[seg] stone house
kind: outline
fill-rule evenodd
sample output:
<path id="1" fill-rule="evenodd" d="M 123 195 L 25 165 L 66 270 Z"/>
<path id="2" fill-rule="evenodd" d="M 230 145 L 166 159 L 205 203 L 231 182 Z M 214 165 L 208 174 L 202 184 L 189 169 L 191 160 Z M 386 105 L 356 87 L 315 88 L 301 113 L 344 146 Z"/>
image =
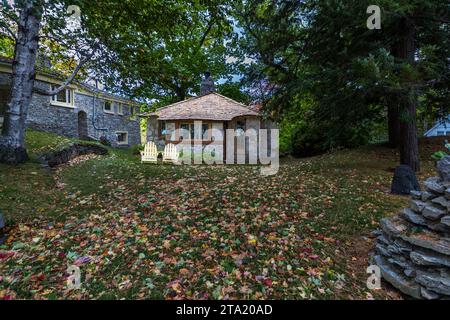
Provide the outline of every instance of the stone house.
<path id="1" fill-rule="evenodd" d="M 210 77 L 208 73 L 202 83 L 200 96 L 190 98 L 158 109 L 154 112 L 141 115 L 147 118 L 147 124 L 146 137 L 147 141 L 154 141 L 161 150 L 168 143 L 175 144 L 180 152 L 188 144 L 191 154 L 212 153 L 215 159 L 219 159 L 226 163 L 255 163 L 249 160 L 255 156 L 258 162 L 258 140 L 261 140 L 259 129 L 268 129 L 267 146 L 270 151 L 271 146 L 270 139 L 270 129 L 275 127 L 272 121 L 264 119 L 262 114 L 258 108 L 247 106 L 215 92 L 215 87 Z M 247 133 L 251 131 L 257 134 L 253 144 Z M 234 132 L 234 136 L 227 135 L 230 131 Z M 230 139 L 234 140 L 231 144 Z"/>
<path id="2" fill-rule="evenodd" d="M 75 81 L 57 96 L 50 97 L 34 93 L 29 108 L 27 118 L 27 126 L 33 129 L 50 132 L 72 138 L 89 139 L 99 140 L 105 138 L 115 147 L 127 147 L 141 143 L 140 123 L 138 115 L 139 109 L 139 104 L 131 100 L 107 92 L 87 83 Z M 10 92 L 12 73 L 12 60 L 0 58 L 0 126 L 3 121 L 3 117 L 6 111 L 6 105 Z M 59 86 L 63 80 L 57 75 L 42 71 L 38 67 L 35 86 L 48 90 L 53 86 Z"/>

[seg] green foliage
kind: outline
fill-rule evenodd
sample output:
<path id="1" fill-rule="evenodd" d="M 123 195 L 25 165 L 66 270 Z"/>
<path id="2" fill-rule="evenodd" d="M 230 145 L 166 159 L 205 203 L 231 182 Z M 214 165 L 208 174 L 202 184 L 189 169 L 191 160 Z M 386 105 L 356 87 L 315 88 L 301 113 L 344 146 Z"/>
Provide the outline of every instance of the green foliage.
<path id="1" fill-rule="evenodd" d="M 314 102 L 313 114 L 308 119 L 308 125 L 313 131 L 319 128 L 326 132 L 323 141 L 327 147 L 355 146 L 366 141 L 378 141 L 383 135 L 381 130 L 386 122 L 386 106 L 397 108 L 419 101 L 419 116 L 434 118 L 439 110 L 444 115 L 448 110 L 450 68 L 448 59 L 450 48 L 448 23 L 444 22 L 448 15 L 448 6 L 439 0 L 417 1 L 396 1 L 388 0 L 377 3 L 382 9 L 382 30 L 368 30 L 366 25 L 368 1 L 355 0 L 343 1 L 338 0 L 278 1 L 258 0 L 239 4 L 236 15 L 245 35 L 240 43 L 246 55 L 254 59 L 255 63 L 248 65 L 242 63 L 241 68 L 248 86 L 261 87 L 266 91 L 266 105 L 280 117 L 296 108 L 295 97 L 308 95 Z M 415 29 L 416 60 L 400 59 L 393 50 L 402 38 L 404 32 L 401 23 L 405 21 L 414 21 Z M 296 141 L 303 141 L 303 137 L 315 139 L 316 133 L 306 134 L 304 125 L 298 127 Z M 374 125 L 378 130 L 371 130 Z"/>
<path id="2" fill-rule="evenodd" d="M 221 94 L 234 100 L 247 105 L 251 103 L 251 97 L 248 93 L 244 92 L 241 88 L 241 84 L 238 82 L 224 82 L 226 83 L 216 85 L 217 89 L 217 92 Z"/>
<path id="3" fill-rule="evenodd" d="M 295 127 L 292 133 L 292 155 L 299 157 L 306 157 L 316 155 L 321 153 L 325 151 L 325 141 L 326 137 L 324 132 L 317 127 L 313 127 L 305 123 L 301 126 Z"/>
<path id="4" fill-rule="evenodd" d="M 144 145 L 135 145 L 131 146 L 130 150 L 131 154 L 135 155 L 139 155 L 141 151 L 143 151 L 145 147 Z"/>
<path id="5" fill-rule="evenodd" d="M 14 41 L 9 37 L 0 34 L 0 57 L 13 58 L 14 56 Z"/>
<path id="6" fill-rule="evenodd" d="M 442 151 L 437 151 L 431 155 L 431 158 L 438 161 L 447 156 L 449 155 L 446 152 Z M 445 139 L 444 144 L 445 148 L 450 151 L 450 143 L 446 140 Z"/>
<path id="7" fill-rule="evenodd" d="M 448 156 L 446 155 L 448 154 L 443 151 L 438 151 L 436 152 L 431 155 L 432 159 L 436 160 L 440 160 L 445 157 Z"/>
<path id="8" fill-rule="evenodd" d="M 205 2 L 195 1 L 135 0 L 137 1 L 107 1 L 108 5 L 100 7 L 93 2 L 86 2 L 82 8 L 86 18 L 86 24 L 90 32 L 100 39 L 107 50 L 113 53 L 108 57 L 103 57 L 106 63 L 99 67 L 104 81 L 135 97 L 156 100 L 160 105 L 182 100 L 189 96 L 199 92 L 201 79 L 204 72 L 210 71 L 215 80 L 229 75 L 229 65 L 224 63 L 227 55 L 227 49 L 224 43 L 225 37 L 232 32 L 230 23 L 226 17 L 224 1 L 217 0 Z"/>

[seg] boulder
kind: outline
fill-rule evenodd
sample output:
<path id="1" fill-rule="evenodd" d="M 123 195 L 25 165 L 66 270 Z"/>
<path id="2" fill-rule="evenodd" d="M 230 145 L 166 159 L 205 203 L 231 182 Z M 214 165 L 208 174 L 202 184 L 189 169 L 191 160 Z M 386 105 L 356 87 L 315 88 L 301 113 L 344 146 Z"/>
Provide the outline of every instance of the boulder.
<path id="1" fill-rule="evenodd" d="M 425 202 L 426 201 L 427 201 L 436 197 L 436 195 L 427 191 L 422 191 L 421 196 L 421 200 Z"/>
<path id="2" fill-rule="evenodd" d="M 415 280 L 420 284 L 426 288 L 427 290 L 431 290 L 438 293 L 450 296 L 450 277 L 440 275 L 440 274 L 432 272 L 428 272 L 419 270 L 416 271 L 416 276 Z"/>
<path id="3" fill-rule="evenodd" d="M 427 226 L 430 229 L 434 231 L 436 231 L 443 234 L 447 234 L 450 233 L 450 227 L 449 227 L 446 225 L 439 222 L 441 221 L 429 222 Z"/>
<path id="4" fill-rule="evenodd" d="M 446 216 L 445 216 L 441 218 L 441 223 L 449 227 L 450 227 L 450 215 Z"/>
<path id="5" fill-rule="evenodd" d="M 421 289 L 421 293 L 422 297 L 428 300 L 432 300 L 439 299 L 440 297 L 440 295 L 432 291 L 426 289 L 422 287 Z"/>
<path id="6" fill-rule="evenodd" d="M 393 217 L 389 218 L 384 218 L 380 221 L 380 225 L 382 229 L 387 235 L 395 237 L 396 236 L 400 234 L 407 229 L 407 226 L 403 224 L 399 217 Z"/>
<path id="7" fill-rule="evenodd" d="M 450 267 L 450 257 L 448 257 L 438 254 L 430 252 L 426 252 L 421 250 L 422 251 L 413 251 L 410 253 L 410 257 L 413 263 L 420 266 L 445 266 Z"/>
<path id="8" fill-rule="evenodd" d="M 443 208 L 448 210 L 450 202 L 444 196 L 440 196 L 438 197 L 433 199 L 430 201 L 434 204 L 436 204 Z"/>
<path id="9" fill-rule="evenodd" d="M 435 239 L 422 237 L 415 235 L 405 236 L 407 235 L 402 235 L 401 238 L 405 241 L 406 241 L 415 246 L 435 251 L 435 252 L 443 254 L 447 256 L 450 256 L 450 242 L 440 239 Z"/>
<path id="10" fill-rule="evenodd" d="M 427 222 L 425 218 L 424 219 L 422 215 L 416 213 L 412 210 L 408 208 L 405 208 L 402 213 L 402 214 L 404 218 L 412 223 L 424 226 L 428 225 L 427 224 Z"/>
<path id="11" fill-rule="evenodd" d="M 450 156 L 447 156 L 437 162 L 437 169 L 439 176 L 443 182 L 450 182 Z"/>
<path id="12" fill-rule="evenodd" d="M 445 197 L 448 199 L 450 199 L 450 188 L 447 188 L 445 191 Z"/>
<path id="13" fill-rule="evenodd" d="M 410 192 L 410 196 L 414 199 L 419 200 L 421 200 L 422 194 L 422 192 L 420 191 L 413 190 Z"/>
<path id="14" fill-rule="evenodd" d="M 409 207 L 402 210 L 400 214 L 385 218 L 380 221 L 381 233 L 376 235 L 375 251 L 371 258 L 372 262 L 380 267 L 381 274 L 384 279 L 405 294 L 415 298 L 432 300 L 439 299 L 450 299 L 450 156 L 439 163 L 439 177 L 428 178 L 424 183 L 426 191 L 410 190 L 410 198 Z M 392 185 L 392 193 L 405 194 L 399 185 L 407 180 L 408 169 L 401 166 L 396 169 Z"/>
<path id="15" fill-rule="evenodd" d="M 381 256 L 375 256 L 374 260 L 376 264 L 380 269 L 382 277 L 391 284 L 402 292 L 415 298 L 420 299 L 421 297 L 420 290 L 420 286 L 411 281 L 406 278 L 399 272 L 388 264 L 384 260 Z"/>
<path id="16" fill-rule="evenodd" d="M 420 191 L 420 187 L 416 177 L 415 173 L 409 166 L 405 165 L 399 165 L 395 170 L 394 175 L 391 186 L 391 193 L 405 195 L 409 195 L 412 190 Z"/>
<path id="17" fill-rule="evenodd" d="M 441 182 L 439 178 L 437 177 L 433 177 L 429 178 L 424 181 L 424 185 L 425 185 L 428 191 L 439 194 L 444 194 L 445 190 L 445 187 L 439 182 Z"/>
<path id="18" fill-rule="evenodd" d="M 425 207 L 426 203 L 419 200 L 410 200 L 410 208 L 417 213 L 421 213 Z"/>
<path id="19" fill-rule="evenodd" d="M 422 212 L 423 216 L 431 220 L 437 220 L 446 215 L 446 210 L 443 210 L 430 205 L 425 206 L 425 207 Z"/>

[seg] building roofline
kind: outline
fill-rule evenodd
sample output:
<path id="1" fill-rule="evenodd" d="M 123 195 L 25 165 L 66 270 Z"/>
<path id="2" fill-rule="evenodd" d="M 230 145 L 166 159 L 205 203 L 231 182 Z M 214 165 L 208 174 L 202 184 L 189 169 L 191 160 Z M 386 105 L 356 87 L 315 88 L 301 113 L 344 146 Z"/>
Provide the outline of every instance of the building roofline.
<path id="1" fill-rule="evenodd" d="M 72 84 L 76 85 L 93 94 L 101 94 L 105 99 L 109 98 L 123 101 L 124 102 L 131 103 L 135 105 L 139 105 L 140 103 L 128 98 L 123 97 L 97 88 L 82 81 L 74 80 L 73 79 Z M 41 68 L 36 68 L 38 74 L 60 81 L 63 81 L 63 75 L 53 72 L 46 71 L 39 69 Z M 0 57 L 0 64 L 6 65 L 12 67 L 13 60 L 12 58 Z"/>
<path id="2" fill-rule="evenodd" d="M 435 124 L 428 130 L 423 134 L 425 136 L 429 134 L 430 132 L 434 130 L 439 126 L 443 124 L 445 124 L 445 122 L 450 122 L 450 115 L 447 116 L 447 117 L 437 120 Z"/>
<path id="3" fill-rule="evenodd" d="M 207 94 L 193 97 L 164 106 L 159 108 L 153 112 L 141 114 L 142 117 L 153 117 L 151 116 L 159 117 L 157 114 L 159 111 L 174 107 L 175 106 L 195 100 L 202 98 L 209 95 L 215 95 L 220 97 L 230 102 L 240 106 L 249 110 L 249 111 L 253 113 L 248 115 L 251 116 L 262 116 L 259 112 L 252 109 L 248 106 L 244 104 L 225 96 L 220 94 L 216 92 L 212 92 Z"/>

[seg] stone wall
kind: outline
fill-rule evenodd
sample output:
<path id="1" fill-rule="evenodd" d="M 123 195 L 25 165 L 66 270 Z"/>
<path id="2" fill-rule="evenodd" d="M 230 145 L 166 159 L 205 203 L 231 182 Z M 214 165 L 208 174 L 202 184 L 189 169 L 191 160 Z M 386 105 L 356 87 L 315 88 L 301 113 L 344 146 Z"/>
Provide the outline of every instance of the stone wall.
<path id="1" fill-rule="evenodd" d="M 87 121 L 88 136 L 98 140 L 103 135 L 111 142 L 112 146 L 121 147 L 125 147 L 141 143 L 140 127 L 139 118 L 132 119 L 129 105 L 123 107 L 123 115 L 118 114 L 118 104 L 113 102 L 114 114 L 104 113 L 103 108 L 105 99 L 98 97 L 94 99 L 93 95 L 75 92 L 74 97 L 74 107 L 55 106 L 51 102 L 50 97 L 37 94 L 33 94 L 27 117 L 27 125 L 31 128 L 73 138 L 79 138 L 78 121 L 78 112 L 85 112 Z M 128 144 L 124 145 L 118 144 L 116 131 L 124 131 L 128 132 Z M 11 80 L 11 75 L 7 73 L 0 73 L 0 86 L 10 86 Z M 44 89 L 50 89 L 50 84 L 36 80 L 35 85 Z"/>
<path id="2" fill-rule="evenodd" d="M 381 230 L 377 238 L 373 259 L 375 264 L 379 266 L 383 278 L 404 293 L 418 299 L 433 299 L 450 298 L 450 174 L 450 157 L 446 157 L 438 163 L 438 169 L 439 177 L 431 177 L 424 182 L 425 191 L 412 191 L 409 207 L 402 210 L 400 214 L 380 220 Z"/>

